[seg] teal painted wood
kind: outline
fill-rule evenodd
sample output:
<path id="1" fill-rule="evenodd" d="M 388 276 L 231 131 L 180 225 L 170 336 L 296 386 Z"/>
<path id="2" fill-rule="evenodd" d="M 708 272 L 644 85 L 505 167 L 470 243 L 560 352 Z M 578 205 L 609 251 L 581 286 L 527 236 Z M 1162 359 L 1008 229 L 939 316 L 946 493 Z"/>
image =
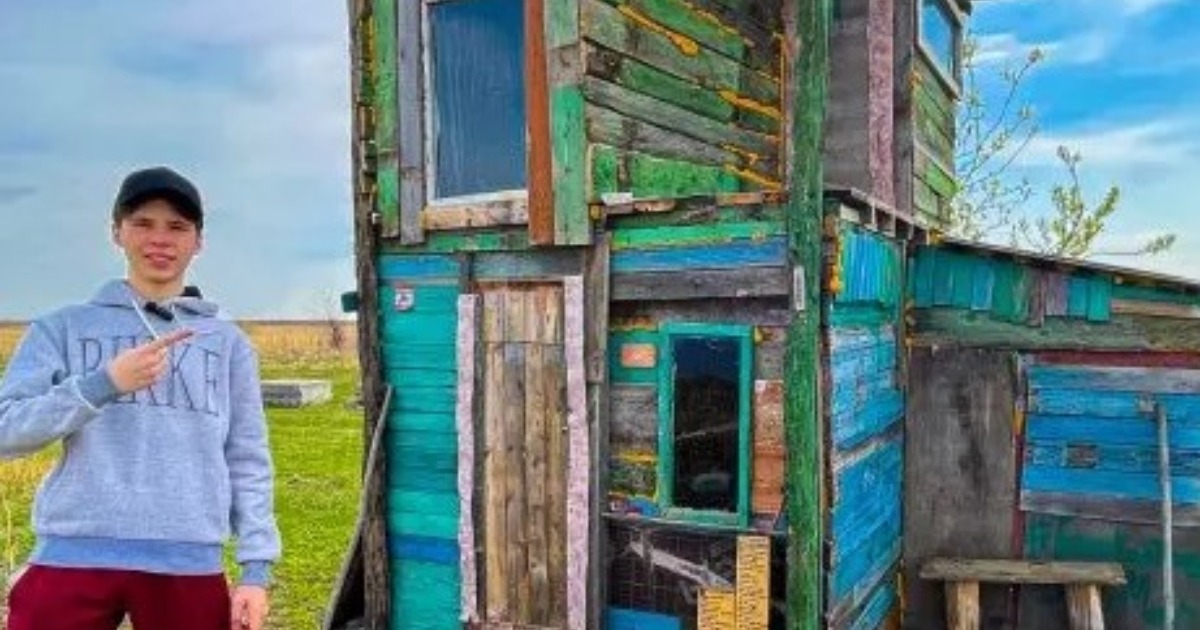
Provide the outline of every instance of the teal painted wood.
<path id="1" fill-rule="evenodd" d="M 865 327 L 863 328 L 877 328 L 893 320 L 895 316 L 892 309 L 887 306 L 867 303 L 860 303 L 844 305 L 835 303 L 829 306 L 826 322 L 835 329 Z"/>
<path id="2" fill-rule="evenodd" d="M 698 269 L 732 269 L 757 266 L 779 266 L 787 264 L 786 242 L 782 237 L 772 237 L 761 241 L 745 240 L 703 246 L 677 247 L 658 249 L 630 249 L 613 252 L 611 262 L 611 272 L 616 273 L 627 273 Z"/>
<path id="3" fill-rule="evenodd" d="M 471 268 L 472 276 L 479 280 L 520 280 L 559 279 L 565 276 L 582 274 L 583 259 L 580 250 L 563 248 L 543 251 L 521 252 L 486 252 L 475 254 L 472 259 Z"/>
<path id="4" fill-rule="evenodd" d="M 922 247 L 917 250 L 913 267 L 912 282 L 914 289 L 914 305 L 918 308 L 925 308 L 933 306 L 933 292 L 935 271 L 934 266 L 936 258 L 936 249 L 929 247 Z"/>
<path id="5" fill-rule="evenodd" d="M 458 517 L 460 511 L 457 493 L 431 493 L 397 489 L 388 491 L 388 502 L 389 508 L 397 512 L 420 514 L 451 515 Z"/>
<path id="6" fill-rule="evenodd" d="M 419 491 L 439 493 L 452 493 L 457 491 L 457 471 L 439 470 L 432 470 L 420 467 L 412 463 L 394 462 L 389 465 L 388 472 L 388 485 L 389 489 Z"/>
<path id="7" fill-rule="evenodd" d="M 750 513 L 751 419 L 753 376 L 753 336 L 751 327 L 740 325 L 702 324 L 667 322 L 660 327 L 658 381 L 659 426 L 657 475 L 658 479 L 658 502 L 664 513 L 674 508 L 674 468 L 675 464 L 674 423 L 674 380 L 675 366 L 672 340 L 680 338 L 693 337 L 736 339 L 739 345 L 739 371 L 738 447 L 739 451 L 738 490 L 736 524 L 741 528 L 749 527 Z"/>
<path id="8" fill-rule="evenodd" d="M 456 361 L 454 353 L 448 353 L 446 346 L 442 345 L 423 345 L 383 342 L 382 347 L 388 369 L 399 370 L 422 369 L 429 369 L 443 372 L 456 370 Z"/>
<path id="9" fill-rule="evenodd" d="M 447 348 L 453 353 L 456 333 L 452 316 L 433 314 L 431 315 L 413 315 L 405 317 L 385 317 L 381 330 L 382 341 L 386 344 L 395 344 L 401 346 L 437 346 Z"/>
<path id="10" fill-rule="evenodd" d="M 443 315 L 454 315 L 456 311 L 456 301 L 460 291 L 457 286 L 426 285 L 406 287 L 405 278 L 396 278 L 391 282 L 381 283 L 379 287 L 379 302 L 382 312 L 407 315 L 436 313 Z M 397 285 L 411 289 L 411 300 L 408 300 L 406 308 L 403 312 L 396 310 Z"/>
<path id="11" fill-rule="evenodd" d="M 606 627 L 610 630 L 682 630 L 682 623 L 679 618 L 643 611 L 611 607 L 606 610 Z"/>
<path id="12" fill-rule="evenodd" d="M 455 390 L 444 388 L 409 388 L 402 393 L 397 394 L 396 408 L 403 412 L 414 412 L 422 414 L 450 414 L 454 412 L 455 402 L 453 395 Z"/>
<path id="13" fill-rule="evenodd" d="M 874 630 L 881 627 L 893 607 L 897 603 L 896 588 L 893 582 L 881 582 L 855 620 L 845 626 L 849 630 Z"/>
<path id="14" fill-rule="evenodd" d="M 388 425 L 390 430 L 407 430 L 429 432 L 456 433 L 455 418 L 453 414 L 402 412 L 397 411 L 389 414 L 388 419 Z"/>
<path id="15" fill-rule="evenodd" d="M 440 432 L 430 432 L 411 429 L 402 423 L 392 435 L 391 443 L 393 447 L 411 450 L 427 450 L 433 452 L 440 452 L 449 453 L 456 452 L 458 447 L 457 433 L 452 431 Z"/>
<path id="16" fill-rule="evenodd" d="M 1172 289 L 1124 284 L 1113 284 L 1112 289 L 1112 299 L 1186 305 L 1200 306 L 1200 294 L 1186 292 Z"/>
<path id="17" fill-rule="evenodd" d="M 977 311 L 991 311 L 993 304 L 993 295 L 995 283 L 995 271 L 990 261 L 982 258 L 974 258 L 971 282 L 972 284 L 971 309 Z"/>
<path id="18" fill-rule="evenodd" d="M 1031 559 L 1117 562 L 1124 568 L 1127 584 L 1118 588 L 1105 589 L 1103 596 L 1106 627 L 1136 630 L 1149 630 L 1163 627 L 1162 569 L 1163 545 L 1160 525 L 1134 525 L 1068 516 L 1028 514 L 1026 518 L 1024 545 L 1025 556 Z M 1200 529 L 1179 527 L 1174 534 L 1174 560 L 1176 596 L 1176 628 L 1200 628 Z M 1022 619 L 1041 619 L 1061 613 L 1061 595 L 1047 593 L 1044 598 L 1022 598 Z"/>
<path id="19" fill-rule="evenodd" d="M 1067 313 L 1069 317 L 1084 318 L 1088 315 L 1089 299 L 1089 293 L 1090 283 L 1086 277 L 1076 276 L 1072 276 L 1068 281 L 1068 306 Z"/>
<path id="20" fill-rule="evenodd" d="M 657 384 L 659 379 L 658 367 L 643 368 L 621 366 L 621 357 L 622 347 L 628 344 L 646 344 L 654 346 L 658 352 L 657 361 L 661 361 L 660 335 L 657 330 L 634 330 L 630 331 L 615 331 L 610 333 L 608 345 L 609 359 L 609 378 L 613 384 Z"/>
<path id="21" fill-rule="evenodd" d="M 439 366 L 435 368 L 420 368 L 416 367 L 395 369 L 388 369 L 385 375 L 387 382 L 397 388 L 415 387 L 420 388 L 443 388 L 456 386 L 456 374 Z"/>
<path id="22" fill-rule="evenodd" d="M 389 549 L 392 555 L 400 561 L 418 561 L 444 565 L 457 564 L 459 560 L 459 547 L 457 539 L 435 538 L 423 536 L 396 536 L 389 542 Z"/>
<path id="23" fill-rule="evenodd" d="M 452 280 L 457 281 L 461 274 L 460 263 L 455 257 L 438 255 L 393 255 L 381 255 L 378 269 L 379 277 L 384 281 L 399 280 L 411 281 L 415 283 L 431 280 Z"/>
<path id="24" fill-rule="evenodd" d="M 393 510 L 389 507 L 388 526 L 389 533 L 401 535 L 407 535 L 426 536 L 442 538 L 452 538 L 457 536 L 458 526 L 458 514 L 439 514 L 417 513 Z"/>
<path id="25" fill-rule="evenodd" d="M 1112 283 L 1111 278 L 1099 276 L 1089 277 L 1087 319 L 1091 321 L 1100 322 L 1108 321 L 1111 317 L 1111 301 Z"/>
<path id="26" fill-rule="evenodd" d="M 867 302 L 876 302 L 888 305 L 896 304 L 901 296 L 902 280 L 899 270 L 899 254 L 897 246 L 881 236 L 854 226 L 844 225 L 840 233 L 841 245 L 839 265 L 841 270 L 842 288 L 835 300 L 835 304 L 843 305 Z"/>
<path id="27" fill-rule="evenodd" d="M 427 471 L 455 473 L 457 469 L 457 463 L 449 457 L 451 453 L 424 445 L 415 447 L 389 444 L 388 449 L 388 456 L 391 462 L 403 462 L 405 466 Z"/>
<path id="28" fill-rule="evenodd" d="M 954 291 L 952 282 L 954 277 L 953 273 L 959 257 L 956 252 L 949 250 L 935 250 L 934 300 L 933 305 L 945 307 L 953 304 Z"/>
<path id="29" fill-rule="evenodd" d="M 427 561 L 394 559 L 392 564 L 393 584 L 393 630 L 461 630 L 462 624 L 458 618 L 460 577 L 457 563 L 449 565 Z"/>

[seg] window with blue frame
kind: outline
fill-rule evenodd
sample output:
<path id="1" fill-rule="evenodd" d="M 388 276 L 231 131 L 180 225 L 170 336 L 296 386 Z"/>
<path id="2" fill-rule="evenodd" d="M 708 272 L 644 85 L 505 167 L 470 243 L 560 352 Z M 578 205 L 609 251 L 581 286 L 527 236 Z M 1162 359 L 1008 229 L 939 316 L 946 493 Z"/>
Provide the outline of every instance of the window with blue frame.
<path id="1" fill-rule="evenodd" d="M 751 328 L 747 326 L 668 323 L 662 328 L 659 394 L 659 502 L 667 516 L 702 522 L 745 527 L 749 522 L 750 484 L 750 427 L 753 362 Z"/>
<path id="2" fill-rule="evenodd" d="M 948 3 L 952 0 L 921 0 L 920 28 L 921 42 L 926 51 L 945 76 L 957 85 L 959 81 L 961 66 L 961 27 L 958 18 Z"/>
<path id="3" fill-rule="evenodd" d="M 429 111 L 427 125 L 431 194 L 433 200 L 524 190 L 526 186 L 526 114 L 524 68 L 524 4 L 522 0 L 426 0 L 428 89 Z"/>

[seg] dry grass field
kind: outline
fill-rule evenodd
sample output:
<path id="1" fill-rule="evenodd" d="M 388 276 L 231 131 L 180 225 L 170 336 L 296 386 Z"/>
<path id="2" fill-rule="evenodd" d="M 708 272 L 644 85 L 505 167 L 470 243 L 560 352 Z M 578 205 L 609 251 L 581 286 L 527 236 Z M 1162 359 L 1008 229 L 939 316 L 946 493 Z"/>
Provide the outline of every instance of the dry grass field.
<path id="1" fill-rule="evenodd" d="M 358 384 L 355 329 L 352 322 L 342 324 L 337 332 L 329 322 L 245 322 L 241 324 L 259 352 L 264 378 L 328 378 L 334 383 L 334 400 L 321 406 L 298 409 L 268 409 L 268 415 L 277 480 L 277 513 L 285 547 L 284 561 L 277 567 L 270 629 L 277 630 L 316 628 L 351 534 L 360 489 L 361 441 L 361 412 L 348 403 L 355 397 Z M 0 463 L 0 628 L 4 627 L 7 576 L 24 561 L 34 541 L 29 521 L 33 497 L 39 482 L 57 457 L 58 447 L 52 447 L 32 457 Z M 24 325 L 0 323 L 0 365 L 6 364 L 24 329 Z"/>

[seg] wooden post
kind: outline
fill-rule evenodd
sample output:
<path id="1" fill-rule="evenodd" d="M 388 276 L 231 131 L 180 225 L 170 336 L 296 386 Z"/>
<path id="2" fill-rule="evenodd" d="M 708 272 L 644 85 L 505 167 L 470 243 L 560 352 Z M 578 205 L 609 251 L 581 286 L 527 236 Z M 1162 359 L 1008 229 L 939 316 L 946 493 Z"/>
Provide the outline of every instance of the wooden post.
<path id="1" fill-rule="evenodd" d="M 1066 589 L 1066 599 L 1068 608 L 1071 630 L 1104 630 L 1104 625 L 1100 591 L 1100 586 L 1093 584 L 1067 584 Z"/>
<path id="2" fill-rule="evenodd" d="M 822 258 L 822 217 L 823 213 L 822 132 L 824 126 L 828 62 L 829 0 L 792 0 L 786 5 L 785 71 L 789 108 L 788 156 L 790 160 L 788 176 L 789 200 L 787 215 L 791 258 L 795 271 L 793 303 L 796 313 L 787 336 L 785 434 L 787 449 L 786 489 L 788 522 L 786 627 L 792 630 L 805 630 L 822 627 L 823 510 L 822 485 L 824 462 L 820 424 L 819 401 L 820 273 Z"/>
<path id="3" fill-rule="evenodd" d="M 1162 572 L 1164 605 L 1165 609 L 1164 630 L 1173 630 L 1175 611 L 1173 557 L 1173 502 L 1170 463 L 1170 439 L 1166 412 L 1161 403 L 1156 403 L 1155 408 L 1157 421 L 1161 488 L 1162 496 L 1162 532 L 1164 545 L 1163 550 Z"/>
<path id="4" fill-rule="evenodd" d="M 527 162 L 529 239 L 533 245 L 554 245 L 555 223 L 552 175 L 550 103 L 547 66 L 546 36 L 544 28 L 545 0 L 526 0 L 524 20 L 526 42 L 525 73 L 527 112 L 527 128 L 529 143 Z"/>
<path id="5" fill-rule="evenodd" d="M 585 276 L 585 347 L 589 418 L 591 434 L 591 465 L 590 548 L 588 603 L 588 627 L 601 627 L 605 604 L 608 600 L 607 583 L 608 532 L 602 518 L 606 503 L 608 484 L 609 428 L 610 399 L 608 381 L 608 346 L 610 279 L 610 240 L 608 235 L 598 235 L 596 244 L 588 254 Z"/>
<path id="6" fill-rule="evenodd" d="M 946 581 L 945 586 L 945 593 L 947 612 L 947 622 L 948 630 L 978 630 L 980 626 L 979 593 L 979 583 L 974 581 Z"/>

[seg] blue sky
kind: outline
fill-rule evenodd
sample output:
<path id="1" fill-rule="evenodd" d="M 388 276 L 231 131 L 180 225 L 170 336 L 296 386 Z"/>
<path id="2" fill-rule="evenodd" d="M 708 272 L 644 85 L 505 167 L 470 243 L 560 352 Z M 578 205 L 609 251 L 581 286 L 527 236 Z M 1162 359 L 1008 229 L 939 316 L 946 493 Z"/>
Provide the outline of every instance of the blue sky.
<path id="1" fill-rule="evenodd" d="M 1193 0 L 989 0 L 977 3 L 972 25 L 980 39 L 985 73 L 1019 61 L 1034 45 L 1046 51 L 1047 57 L 1027 82 L 1024 100 L 1037 110 L 1041 131 L 1019 161 L 1017 172 L 1029 175 L 1039 193 L 1027 207 L 1035 215 L 1049 206 L 1049 187 L 1066 175 L 1054 153 L 1060 143 L 1079 150 L 1084 158 L 1081 170 L 1088 199 L 1096 202 L 1111 184 L 1122 188 L 1121 205 L 1099 249 L 1124 250 L 1152 235 L 1170 231 L 1179 237 L 1171 253 L 1155 257 L 1112 257 L 1099 260 L 1191 277 L 1200 277 L 1200 197 L 1193 192 L 1200 177 L 1200 49 L 1195 44 L 1200 33 L 1200 3 Z"/>
<path id="2" fill-rule="evenodd" d="M 335 295 L 353 288 L 350 192 L 348 89 L 344 3 L 271 0 L 175 0 L 167 4 L 150 0 L 0 0 L 0 307 L 0 318 L 28 318 L 67 302 L 86 298 L 102 280 L 123 272 L 118 253 L 108 239 L 107 210 L 120 176 L 134 166 L 166 162 L 186 172 L 201 185 L 210 208 L 205 251 L 196 263 L 194 279 L 238 317 L 311 317 L 325 315 Z M 1064 143 L 1083 151 L 1085 183 L 1095 200 L 1111 182 L 1123 188 L 1122 208 L 1103 247 L 1124 248 L 1139 238 L 1166 230 L 1180 235 L 1174 251 L 1163 257 L 1115 261 L 1187 276 L 1200 276 L 1200 196 L 1191 192 L 1200 175 L 1200 67 L 1200 2 L 1189 0 L 988 0 L 978 3 L 973 23 L 995 68 L 1038 44 L 1050 57 L 1028 83 L 1027 100 L 1040 111 L 1042 131 L 1018 165 L 1043 191 L 1030 205 L 1031 213 L 1049 204 L 1045 190 L 1063 174 L 1054 157 L 1055 146 Z"/>

